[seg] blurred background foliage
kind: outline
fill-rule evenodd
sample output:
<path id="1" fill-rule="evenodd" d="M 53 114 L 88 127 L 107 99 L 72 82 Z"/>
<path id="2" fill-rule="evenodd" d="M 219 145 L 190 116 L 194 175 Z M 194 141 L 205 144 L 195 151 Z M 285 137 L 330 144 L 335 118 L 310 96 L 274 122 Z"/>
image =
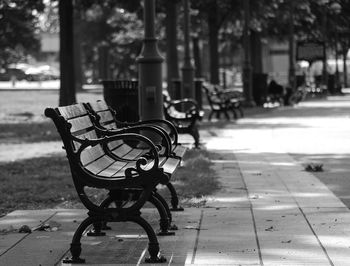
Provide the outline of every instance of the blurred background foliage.
<path id="1" fill-rule="evenodd" d="M 142 45 L 143 31 L 143 0 L 75 0 L 74 5 L 74 41 L 79 46 L 75 61 L 81 65 L 82 79 L 90 78 L 92 83 L 96 78 L 103 78 L 98 71 L 99 58 L 109 59 L 110 75 L 114 78 L 137 78 L 137 70 L 135 64 L 135 60 L 139 53 Z M 251 0 L 250 32 L 259 34 L 259 38 L 275 38 L 281 40 L 288 40 L 289 26 L 292 20 L 294 27 L 294 34 L 297 40 L 324 39 L 325 27 L 327 27 L 327 46 L 334 46 L 337 37 L 334 32 L 340 32 L 340 38 L 336 41 L 349 48 L 350 24 L 350 0 Z M 5 68 L 8 64 L 25 61 L 28 54 L 35 57 L 40 50 L 40 33 L 59 33 L 58 0 L 40 0 L 36 1 L 12 0 L 1 0 L 0 5 L 0 66 Z M 210 73 L 213 82 L 217 81 L 219 53 L 228 48 L 234 55 L 242 46 L 242 38 L 244 11 L 243 6 L 243 0 L 203 0 L 199 1 L 191 1 L 191 35 L 208 41 L 210 49 L 210 61 L 213 69 Z M 160 40 L 159 47 L 164 54 L 167 46 L 172 45 L 166 35 L 168 1 L 177 5 L 177 49 L 181 54 L 183 37 L 182 2 L 178 0 L 169 0 L 165 1 L 157 1 L 157 17 L 156 30 Z"/>

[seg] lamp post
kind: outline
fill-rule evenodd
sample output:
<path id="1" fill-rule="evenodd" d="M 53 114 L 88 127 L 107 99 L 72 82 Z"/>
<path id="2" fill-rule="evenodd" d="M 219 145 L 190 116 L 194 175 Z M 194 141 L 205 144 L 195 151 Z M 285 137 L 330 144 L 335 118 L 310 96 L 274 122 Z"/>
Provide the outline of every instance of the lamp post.
<path id="1" fill-rule="evenodd" d="M 155 15 L 155 0 L 144 0 L 144 23 L 145 27 L 143 45 L 141 53 L 137 59 L 138 66 L 139 66 L 139 109 L 141 120 L 155 119 L 159 119 L 163 118 L 162 77 L 162 63 L 164 60 L 158 51 L 157 40 L 155 36 L 155 29 L 154 25 Z"/>
<path id="2" fill-rule="evenodd" d="M 250 58 L 250 40 L 249 33 L 250 11 L 250 0 L 243 0 L 244 4 L 244 21 L 243 38 L 244 52 L 243 73 L 243 86 L 245 98 L 245 105 L 249 107 L 255 106 L 255 103 L 253 99 L 252 92 L 252 68 Z"/>
<path id="3" fill-rule="evenodd" d="M 184 98 L 195 98 L 194 95 L 194 69 L 191 62 L 190 49 L 189 30 L 190 26 L 189 15 L 189 4 L 188 0 L 183 0 L 184 12 L 184 63 L 182 69 L 182 93 L 181 97 Z"/>

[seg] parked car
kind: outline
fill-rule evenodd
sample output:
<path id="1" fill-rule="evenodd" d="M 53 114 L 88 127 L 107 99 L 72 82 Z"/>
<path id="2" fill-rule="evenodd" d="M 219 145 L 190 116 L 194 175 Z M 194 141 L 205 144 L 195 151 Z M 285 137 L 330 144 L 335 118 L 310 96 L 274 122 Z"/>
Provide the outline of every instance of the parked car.
<path id="1" fill-rule="evenodd" d="M 60 78 L 59 70 L 53 67 L 46 65 L 35 66 L 23 63 L 18 64 L 14 64 L 5 69 L 0 70 L 0 81 L 22 80 L 33 81 L 56 80 Z"/>
<path id="2" fill-rule="evenodd" d="M 19 80 L 23 80 L 27 79 L 27 75 L 26 74 L 23 70 L 15 68 L 8 68 L 4 69 L 1 69 L 0 72 L 0 81 L 6 81 Z"/>

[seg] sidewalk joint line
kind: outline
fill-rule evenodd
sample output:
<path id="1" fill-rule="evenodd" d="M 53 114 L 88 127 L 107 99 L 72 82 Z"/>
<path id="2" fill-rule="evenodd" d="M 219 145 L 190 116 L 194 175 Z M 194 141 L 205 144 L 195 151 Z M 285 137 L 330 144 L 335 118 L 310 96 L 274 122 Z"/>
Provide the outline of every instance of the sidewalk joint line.
<path id="1" fill-rule="evenodd" d="M 238 167 L 240 176 L 245 187 L 246 195 L 249 202 L 249 208 L 251 213 L 255 238 L 258 251 L 259 260 L 260 266 L 264 266 L 260 245 L 260 244 L 257 231 L 256 221 L 253 208 L 253 205 L 249 196 L 249 191 L 243 175 L 240 167 L 238 162 Z"/>
<path id="2" fill-rule="evenodd" d="M 142 260 L 145 255 L 147 251 L 147 246 L 143 251 L 136 265 L 137 266 L 139 266 L 142 262 Z"/>
<path id="3" fill-rule="evenodd" d="M 203 214 L 204 212 L 205 211 L 201 210 L 201 213 L 198 227 L 196 237 L 196 239 L 193 252 L 191 262 L 191 264 L 194 264 L 196 254 L 198 246 L 199 238 L 199 236 L 201 228 L 203 218 Z"/>
<path id="4" fill-rule="evenodd" d="M 325 255 L 327 259 L 331 266 L 334 266 L 334 264 L 329 255 L 326 249 L 323 245 L 313 228 L 309 220 L 308 220 L 306 215 L 300 206 L 298 202 L 287 186 L 283 179 L 281 179 L 280 175 L 277 175 L 284 186 L 291 196 L 297 206 L 299 210 L 303 216 L 311 231 L 315 237 L 317 241 Z"/>
<path id="5" fill-rule="evenodd" d="M 10 247 L 2 253 L 1 252 L 0 257 L 4 255 L 12 249 L 23 240 L 28 237 L 32 233 L 28 233 L 26 234 L 20 239 Z M 58 213 L 57 211 L 55 212 L 45 220 L 38 224 L 43 224 L 49 220 Z"/>

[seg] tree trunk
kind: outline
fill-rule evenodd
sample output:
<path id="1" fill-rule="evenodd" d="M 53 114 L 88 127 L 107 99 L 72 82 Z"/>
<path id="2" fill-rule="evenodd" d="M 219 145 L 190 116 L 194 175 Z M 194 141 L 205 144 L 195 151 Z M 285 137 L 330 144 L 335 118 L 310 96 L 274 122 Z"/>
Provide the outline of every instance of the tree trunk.
<path id="1" fill-rule="evenodd" d="M 194 36 L 192 40 L 193 46 L 193 54 L 195 66 L 195 78 L 202 78 L 202 65 L 200 53 L 199 40 L 198 36 Z"/>
<path id="2" fill-rule="evenodd" d="M 260 33 L 255 31 L 251 31 L 251 39 L 250 37 L 251 45 L 251 61 L 253 72 L 254 73 L 261 73 L 263 72 L 262 54 L 261 35 Z"/>
<path id="3" fill-rule="evenodd" d="M 74 51 L 73 26 L 73 7 L 72 0 L 60 0 L 59 3 L 60 30 L 60 79 L 61 83 L 60 87 L 59 104 L 61 106 L 68 105 L 72 104 L 76 102 L 75 89 L 74 61 Z"/>
<path id="4" fill-rule="evenodd" d="M 347 57 L 348 47 L 343 44 L 343 66 L 344 88 L 347 88 L 348 87 L 347 70 Z"/>
<path id="5" fill-rule="evenodd" d="M 166 31 L 167 45 L 166 56 L 167 72 L 167 76 L 168 90 L 172 98 L 174 98 L 176 94 L 175 90 L 180 88 L 174 88 L 173 80 L 180 80 L 179 67 L 178 57 L 177 44 L 177 31 L 176 27 L 177 23 L 177 0 L 165 0 L 166 8 Z"/>
<path id="6" fill-rule="evenodd" d="M 210 6 L 209 10 L 208 11 L 208 17 L 209 39 L 209 46 L 210 68 L 210 82 L 214 84 L 219 84 L 219 62 L 218 41 L 218 14 L 217 5 L 216 1 L 213 1 Z"/>
<path id="7" fill-rule="evenodd" d="M 74 31 L 74 59 L 75 79 L 75 88 L 76 92 L 81 91 L 82 91 L 83 79 L 82 59 L 82 55 L 81 50 L 82 50 L 81 43 L 81 33 L 80 35 L 81 29 L 81 23 L 80 10 L 76 10 L 74 13 L 74 26 L 75 24 Z"/>
<path id="8" fill-rule="evenodd" d="M 109 61 L 108 46 L 102 45 L 98 48 L 98 56 L 99 70 L 98 68 L 99 77 L 100 79 L 105 80 L 110 79 L 109 68 Z"/>

